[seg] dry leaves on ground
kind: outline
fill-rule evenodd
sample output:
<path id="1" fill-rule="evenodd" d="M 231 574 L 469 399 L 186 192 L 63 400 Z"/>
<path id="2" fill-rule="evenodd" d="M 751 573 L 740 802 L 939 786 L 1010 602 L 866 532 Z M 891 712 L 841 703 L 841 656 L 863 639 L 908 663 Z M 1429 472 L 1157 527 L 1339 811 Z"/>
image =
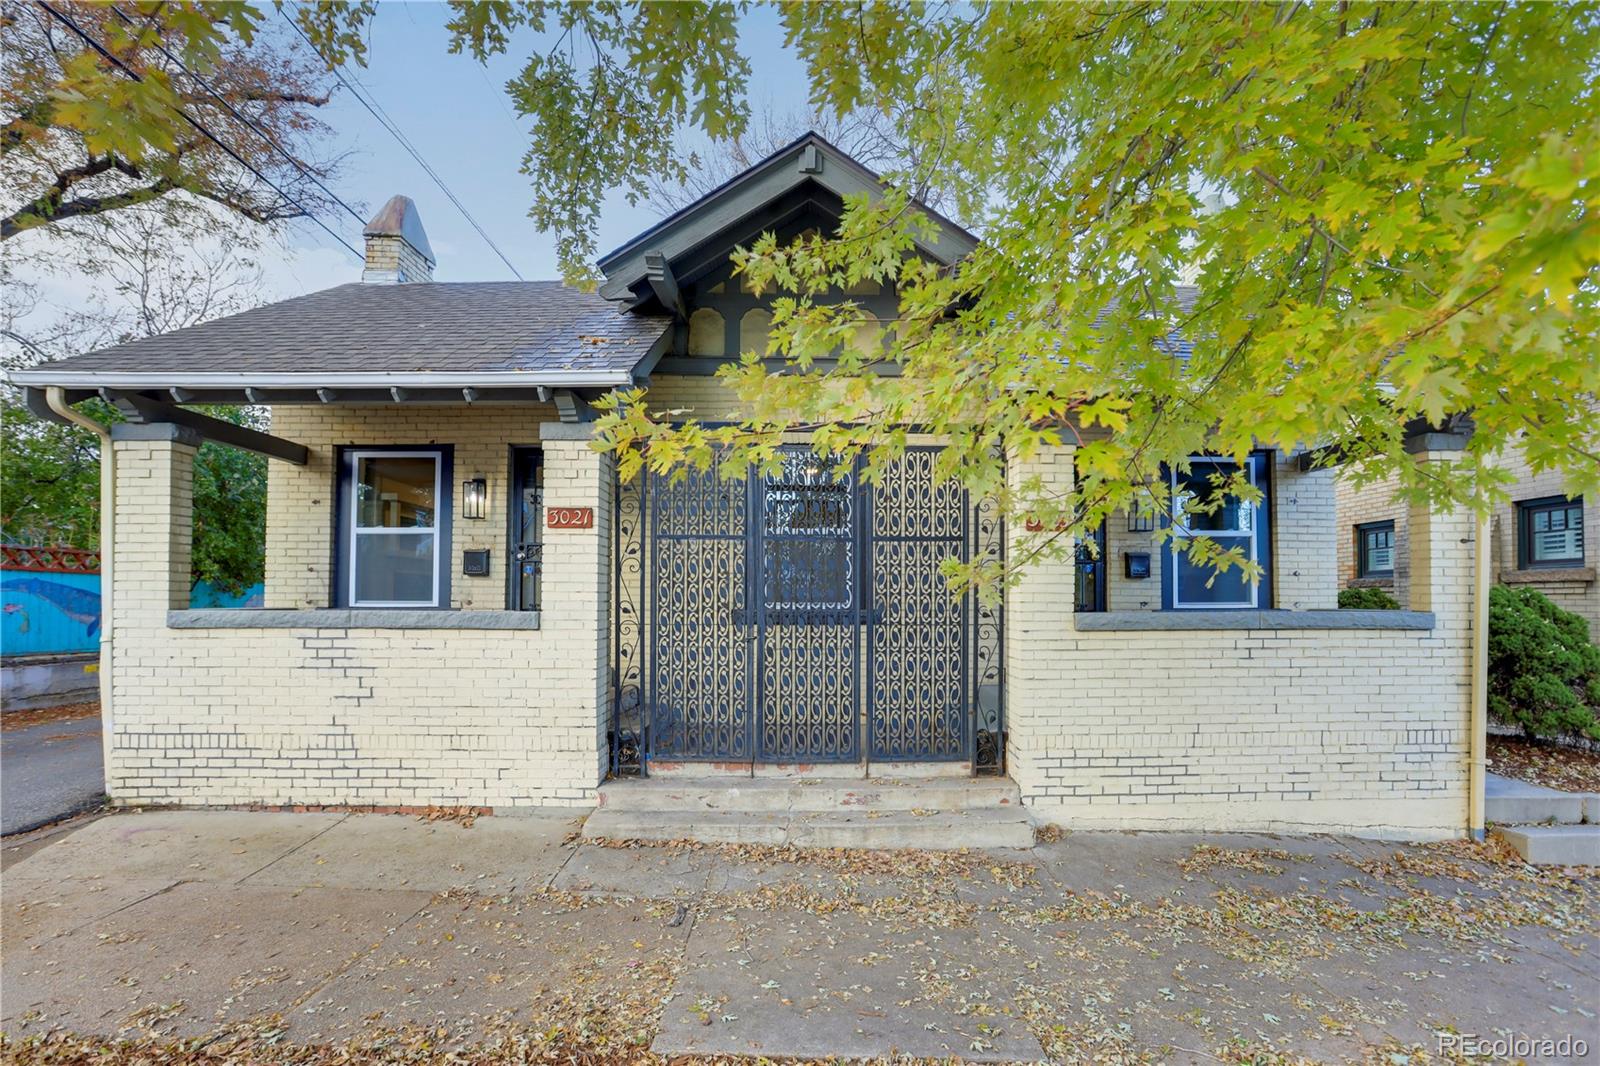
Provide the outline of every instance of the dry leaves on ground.
<path id="1" fill-rule="evenodd" d="M 1488 744 L 1489 771 L 1502 776 L 1567 792 L 1600 792 L 1600 752 L 1583 751 L 1554 744 L 1511 737 L 1489 736 Z"/>
<path id="2" fill-rule="evenodd" d="M 100 712 L 98 700 L 52 707 L 26 710 L 9 710 L 0 715 L 0 731 L 7 732 L 45 723 L 64 722 L 98 717 Z"/>

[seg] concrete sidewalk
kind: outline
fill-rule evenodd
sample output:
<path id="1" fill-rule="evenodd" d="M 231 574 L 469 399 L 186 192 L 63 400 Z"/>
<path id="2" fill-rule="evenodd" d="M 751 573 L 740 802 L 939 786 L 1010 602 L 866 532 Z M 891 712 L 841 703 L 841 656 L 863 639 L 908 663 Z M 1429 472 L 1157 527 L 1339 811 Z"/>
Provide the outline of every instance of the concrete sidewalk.
<path id="1" fill-rule="evenodd" d="M 1583 1039 L 1599 1055 L 1600 880 L 1525 867 L 1492 848 L 1459 844 L 1410 847 L 1344 839 L 1084 833 L 1021 851 L 979 853 L 802 851 L 730 846 L 620 847 L 573 841 L 582 813 L 562 811 L 457 824 L 381 815 L 178 812 L 112 814 L 56 838 L 4 871 L 3 1023 L 10 1041 L 58 1030 L 159 1039 L 229 1032 L 271 1062 L 276 1048 L 348 1042 L 414 1050 L 424 1026 L 429 1046 L 565 1049 L 619 1055 L 905 1056 L 997 1060 L 1213 1061 L 1269 1047 L 1324 1061 L 1355 1059 L 1378 1047 L 1437 1049 L 1436 1031 Z"/>

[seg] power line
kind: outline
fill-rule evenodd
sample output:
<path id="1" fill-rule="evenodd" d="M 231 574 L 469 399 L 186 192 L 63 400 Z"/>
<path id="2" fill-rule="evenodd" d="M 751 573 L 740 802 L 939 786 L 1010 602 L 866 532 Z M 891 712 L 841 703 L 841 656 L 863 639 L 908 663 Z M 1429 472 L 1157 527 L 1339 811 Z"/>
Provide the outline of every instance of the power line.
<path id="1" fill-rule="evenodd" d="M 365 256 L 306 207 L 249 163 L 202 124 L 176 105 L 173 109 L 186 121 L 237 163 L 281 196 L 286 202 L 295 206 L 353 255 L 364 262 Z M 55 9 L 45 0 L 35 0 L 39 7 L 66 26 L 93 50 L 136 82 L 143 83 L 144 79 L 103 46 L 65 14 Z"/>
<path id="2" fill-rule="evenodd" d="M 189 68 L 157 41 L 155 47 L 189 77 L 203 88 L 237 120 L 261 136 L 263 140 L 281 155 L 359 223 L 364 224 L 365 218 L 323 183 L 307 166 L 275 140 L 268 132 L 252 119 L 236 110 L 222 94 Z M 127 25 L 134 25 L 133 21 L 113 4 L 110 9 Z"/>
<path id="3" fill-rule="evenodd" d="M 373 96 L 371 103 L 337 66 L 331 66 L 334 75 L 379 124 L 385 128 L 422 168 L 497 256 L 520 282 L 525 279 L 440 176 L 381 107 Z M 281 6 L 279 13 L 303 40 L 316 51 L 315 46 L 301 28 Z"/>

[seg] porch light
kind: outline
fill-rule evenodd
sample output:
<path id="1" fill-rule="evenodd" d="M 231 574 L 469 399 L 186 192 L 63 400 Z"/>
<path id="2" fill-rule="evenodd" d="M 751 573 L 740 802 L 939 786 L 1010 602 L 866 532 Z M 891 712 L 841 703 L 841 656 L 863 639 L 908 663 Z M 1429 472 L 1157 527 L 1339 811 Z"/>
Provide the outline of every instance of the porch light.
<path id="1" fill-rule="evenodd" d="M 1145 533 L 1154 532 L 1155 518 L 1153 513 L 1142 513 L 1135 507 L 1128 510 L 1128 533 Z"/>
<path id="2" fill-rule="evenodd" d="M 480 520 L 487 518 L 487 502 L 488 496 L 486 479 L 481 475 L 462 482 L 462 503 L 463 517 L 467 519 Z"/>

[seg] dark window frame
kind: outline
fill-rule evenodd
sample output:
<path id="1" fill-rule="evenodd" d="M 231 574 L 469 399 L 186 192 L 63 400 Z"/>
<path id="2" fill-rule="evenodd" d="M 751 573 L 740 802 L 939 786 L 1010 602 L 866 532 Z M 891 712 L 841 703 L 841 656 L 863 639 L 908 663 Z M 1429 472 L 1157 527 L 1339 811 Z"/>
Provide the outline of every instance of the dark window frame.
<path id="1" fill-rule="evenodd" d="M 1354 528 L 1356 563 L 1356 575 L 1358 579 L 1375 579 L 1392 578 L 1396 575 L 1393 561 L 1389 569 L 1373 569 L 1368 563 L 1370 548 L 1367 541 L 1367 534 L 1385 532 L 1390 534 L 1391 540 L 1389 546 L 1392 558 L 1397 549 L 1395 522 L 1391 519 L 1357 524 Z"/>
<path id="2" fill-rule="evenodd" d="M 1075 546 L 1075 566 L 1074 605 L 1076 613 L 1104 613 L 1107 609 L 1107 520 L 1103 519 L 1095 529 Z M 1098 554 L 1092 555 L 1086 546 L 1089 541 L 1095 543 Z"/>
<path id="3" fill-rule="evenodd" d="M 1517 502 L 1517 561 L 1519 570 L 1562 569 L 1580 568 L 1585 565 L 1588 547 L 1583 536 L 1584 502 L 1582 495 L 1574 497 L 1551 496 Z M 1579 534 L 1579 555 L 1575 558 L 1536 561 L 1532 557 L 1532 518 L 1536 513 L 1576 509 Z"/>
<path id="4" fill-rule="evenodd" d="M 336 607 L 357 610 L 452 610 L 452 542 L 454 515 L 453 444 L 422 444 L 342 445 L 335 448 L 335 478 L 332 585 L 330 601 Z M 435 529 L 435 561 L 438 577 L 437 604 L 381 605 L 353 604 L 350 589 L 353 544 L 350 524 L 354 478 L 353 457 L 358 454 L 409 452 L 435 454 L 439 465 L 439 496 Z"/>
<path id="5" fill-rule="evenodd" d="M 539 611 L 542 604 L 542 577 L 543 513 L 536 513 L 533 518 L 534 543 L 540 550 L 540 557 L 536 562 L 538 569 L 534 584 L 534 602 L 530 605 L 522 602 L 520 573 L 523 562 L 518 556 L 522 543 L 519 526 L 522 493 L 525 486 L 524 469 L 519 460 L 530 458 L 532 462 L 531 472 L 536 476 L 543 471 L 543 454 L 540 445 L 510 445 L 508 449 L 507 481 L 508 485 L 506 571 L 507 582 L 506 599 L 507 609 L 514 611 Z M 543 512 L 543 496 L 541 487 L 538 511 Z"/>
<path id="6" fill-rule="evenodd" d="M 1262 572 L 1260 580 L 1254 587 L 1252 603 L 1177 603 L 1175 588 L 1182 577 L 1178 557 L 1181 553 L 1171 539 L 1162 549 L 1164 553 L 1161 587 L 1161 606 L 1163 611 L 1214 610 L 1265 610 L 1273 607 L 1273 586 L 1272 515 L 1275 500 L 1272 455 L 1272 451 L 1263 450 L 1251 452 L 1248 458 L 1257 474 L 1256 487 L 1262 491 L 1263 501 L 1256 507 L 1254 537 L 1256 561 Z M 1171 467 L 1163 466 L 1162 474 L 1169 491 L 1169 513 L 1162 518 L 1163 527 L 1171 527 L 1176 501 L 1172 498 L 1174 473 Z M 1190 457 L 1192 462 L 1232 462 L 1227 456 L 1197 454 Z"/>

